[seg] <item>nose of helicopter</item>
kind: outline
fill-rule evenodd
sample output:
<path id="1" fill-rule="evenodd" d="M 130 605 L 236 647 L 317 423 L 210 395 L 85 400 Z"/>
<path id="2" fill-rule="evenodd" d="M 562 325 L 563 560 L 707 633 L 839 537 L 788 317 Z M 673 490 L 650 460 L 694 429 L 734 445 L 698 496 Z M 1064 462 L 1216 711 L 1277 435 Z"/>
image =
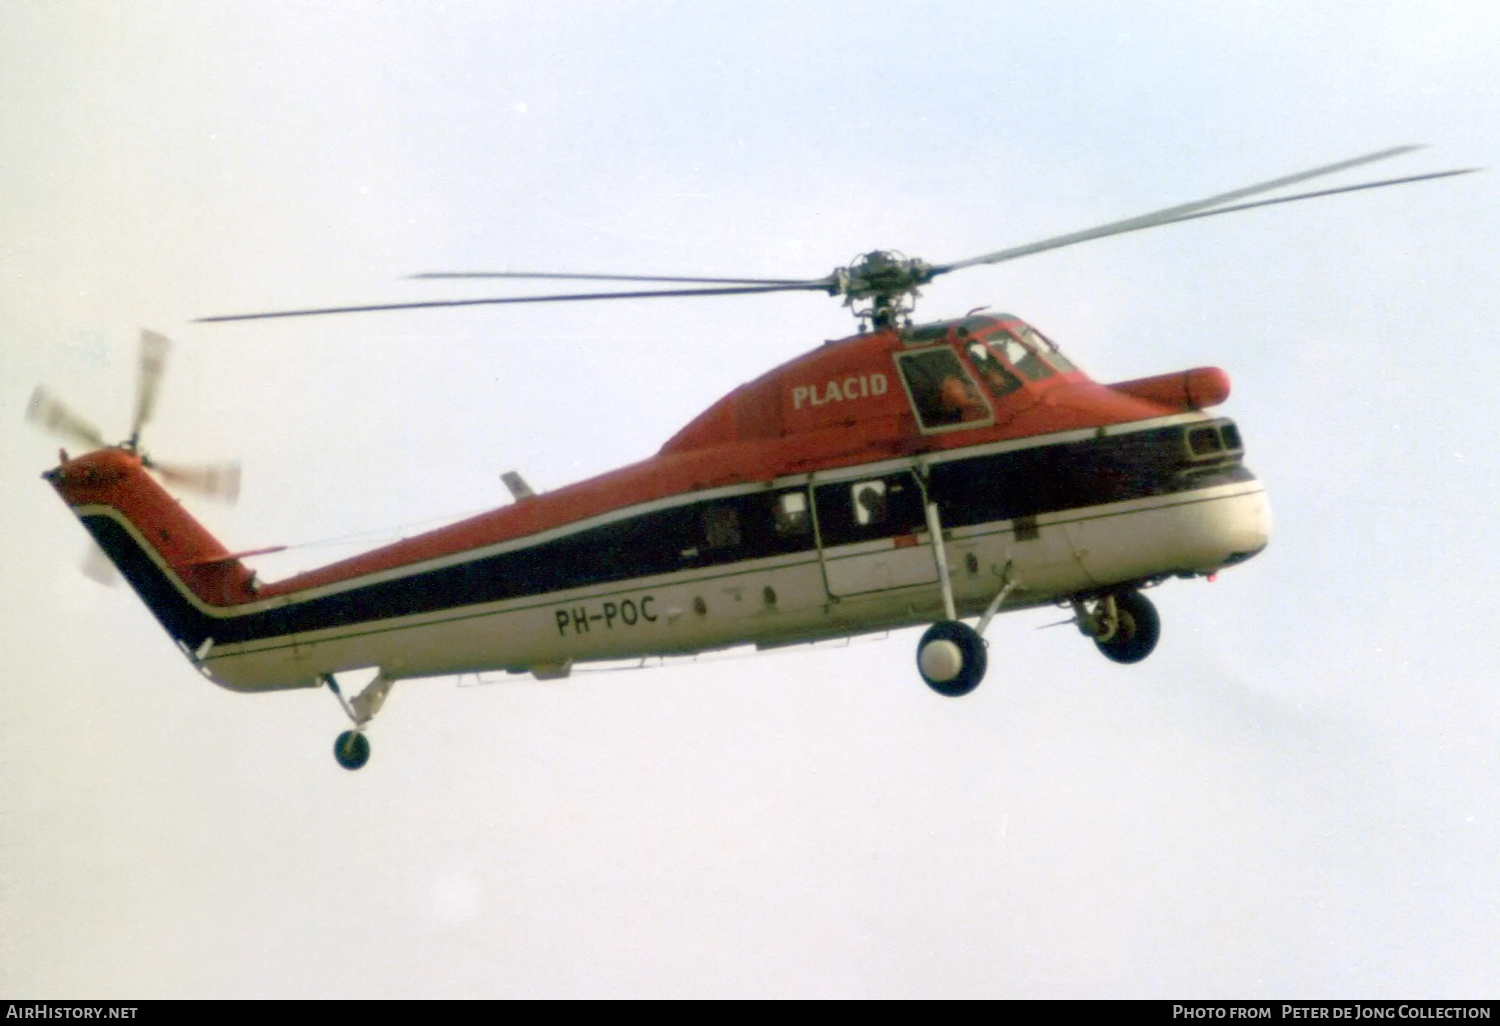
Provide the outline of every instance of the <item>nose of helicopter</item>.
<path id="1" fill-rule="evenodd" d="M 1269 545 L 1273 519 L 1268 497 L 1264 488 L 1259 486 L 1215 503 L 1214 532 L 1217 536 L 1216 540 L 1229 554 L 1218 564 L 1222 567 L 1242 563 L 1263 551 Z"/>

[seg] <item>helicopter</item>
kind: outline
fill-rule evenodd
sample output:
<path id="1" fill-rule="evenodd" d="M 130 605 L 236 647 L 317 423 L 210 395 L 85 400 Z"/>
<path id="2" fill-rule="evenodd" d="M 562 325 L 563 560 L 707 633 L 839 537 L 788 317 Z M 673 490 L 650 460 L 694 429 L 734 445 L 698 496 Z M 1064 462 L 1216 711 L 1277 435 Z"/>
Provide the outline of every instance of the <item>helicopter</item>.
<path id="1" fill-rule="evenodd" d="M 1092 381 L 1044 333 L 1015 315 L 978 310 L 954 319 L 918 323 L 912 316 L 920 288 L 950 271 L 999 263 L 1108 236 L 1276 204 L 1467 174 L 1469 167 L 1254 200 L 1250 198 L 1416 150 L 1402 145 L 1119 221 L 942 265 L 875 250 L 822 277 L 774 279 L 523 272 L 437 272 L 417 278 L 631 282 L 622 290 L 319 308 L 204 317 L 210 323 L 478 305 L 809 292 L 841 297 L 860 323 L 856 335 L 822 344 L 724 395 L 642 461 L 553 491 L 535 493 L 517 472 L 503 474 L 511 504 L 279 581 L 261 582 L 245 560 L 280 548 L 229 551 L 158 482 L 227 499 L 239 488 L 237 466 L 184 467 L 156 462 L 140 446 L 166 359 L 167 339 L 145 331 L 132 432 L 117 446 L 41 388 L 28 406 L 31 420 L 90 449 L 43 474 L 198 672 L 221 687 L 242 692 L 328 687 L 352 723 L 333 744 L 339 765 L 358 770 L 371 755 L 366 731 L 396 681 L 497 671 L 557 680 L 585 663 L 691 654 L 744 645 L 765 649 L 928 624 L 916 647 L 917 674 L 936 694 L 956 698 L 973 692 L 987 673 L 986 629 L 998 613 L 1059 604 L 1106 658 L 1126 665 L 1147 659 L 1161 638 L 1160 616 L 1144 592 L 1171 579 L 1209 578 L 1260 553 L 1270 541 L 1271 515 L 1265 485 L 1248 469 L 1238 425 L 1210 411 L 1229 397 L 1229 375 L 1211 366 L 1109 384 Z M 346 698 L 336 675 L 375 669 L 360 693 Z"/>

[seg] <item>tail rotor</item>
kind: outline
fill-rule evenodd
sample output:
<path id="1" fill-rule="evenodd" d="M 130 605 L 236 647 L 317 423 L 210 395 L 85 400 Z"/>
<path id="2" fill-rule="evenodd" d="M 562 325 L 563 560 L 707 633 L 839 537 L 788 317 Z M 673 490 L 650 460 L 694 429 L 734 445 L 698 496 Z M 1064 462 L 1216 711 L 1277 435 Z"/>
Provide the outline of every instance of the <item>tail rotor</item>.
<path id="1" fill-rule="evenodd" d="M 42 429 L 67 440 L 86 446 L 89 450 L 107 447 L 108 443 L 97 427 L 87 420 L 77 415 L 42 386 L 37 386 L 28 402 L 26 420 Z"/>
<path id="2" fill-rule="evenodd" d="M 128 444 L 133 449 L 138 443 L 141 432 L 153 413 L 171 342 L 166 337 L 149 330 L 143 330 L 141 340 L 136 406 Z"/>
<path id="3" fill-rule="evenodd" d="M 141 337 L 135 407 L 129 437 L 113 447 L 136 455 L 144 466 L 172 488 L 227 503 L 237 501 L 240 484 L 240 464 L 234 461 L 205 464 L 164 463 L 154 459 L 140 448 L 141 435 L 155 411 L 171 343 L 164 335 L 145 329 Z M 43 386 L 37 386 L 27 405 L 26 420 L 43 430 L 90 451 L 111 447 L 103 433 L 91 421 L 75 412 Z M 96 547 L 85 561 L 84 574 L 101 583 L 112 583 L 113 573 L 106 557 Z"/>
<path id="4" fill-rule="evenodd" d="M 240 487 L 240 464 L 232 461 L 210 464 L 190 465 L 168 464 L 143 457 L 143 465 L 152 470 L 165 482 L 181 490 L 231 504 L 237 501 Z"/>

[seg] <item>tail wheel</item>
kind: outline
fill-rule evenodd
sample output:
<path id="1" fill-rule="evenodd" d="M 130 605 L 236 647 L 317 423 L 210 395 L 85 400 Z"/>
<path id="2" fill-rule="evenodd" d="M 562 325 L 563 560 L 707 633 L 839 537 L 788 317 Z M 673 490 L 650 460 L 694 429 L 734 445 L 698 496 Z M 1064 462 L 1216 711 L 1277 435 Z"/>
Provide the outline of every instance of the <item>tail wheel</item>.
<path id="1" fill-rule="evenodd" d="M 925 683 L 939 694 L 950 697 L 964 696 L 974 690 L 982 680 L 987 668 L 986 647 L 976 630 L 961 622 L 951 620 L 936 623 L 923 634 L 917 649 L 918 669 Z"/>
<path id="2" fill-rule="evenodd" d="M 1095 638 L 1095 644 L 1106 657 L 1118 663 L 1129 664 L 1140 662 L 1152 653 L 1160 637 L 1160 618 L 1153 603 L 1137 591 L 1127 591 L 1114 595 L 1117 618 L 1115 628 L 1107 638 Z"/>
<path id="3" fill-rule="evenodd" d="M 350 730 L 340 734 L 336 740 L 334 747 L 335 758 L 342 767 L 351 771 L 361 769 L 370 757 L 370 743 L 362 731 Z"/>

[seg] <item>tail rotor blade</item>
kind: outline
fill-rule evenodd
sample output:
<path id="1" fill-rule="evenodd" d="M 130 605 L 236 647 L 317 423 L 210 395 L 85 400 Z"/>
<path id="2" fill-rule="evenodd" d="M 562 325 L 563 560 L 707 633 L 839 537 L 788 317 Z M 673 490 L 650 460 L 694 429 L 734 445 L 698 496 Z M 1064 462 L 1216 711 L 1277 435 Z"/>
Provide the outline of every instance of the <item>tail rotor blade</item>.
<path id="1" fill-rule="evenodd" d="M 191 466 L 164 464 L 153 461 L 148 465 L 172 486 L 204 496 L 228 503 L 235 503 L 239 494 L 241 470 L 237 462 Z"/>
<path id="2" fill-rule="evenodd" d="M 159 333 L 144 330 L 141 337 L 138 391 L 131 436 L 119 447 L 138 454 L 143 464 L 175 488 L 229 503 L 237 501 L 240 486 L 241 468 L 237 462 L 191 465 L 163 463 L 153 460 L 138 448 L 141 431 L 153 415 L 171 341 Z M 26 419 L 55 434 L 93 449 L 108 448 L 110 444 L 93 424 L 76 414 L 40 385 L 34 392 L 27 405 Z M 85 574 L 102 582 L 106 576 L 100 566 L 109 561 L 96 549 L 85 566 Z"/>
<path id="3" fill-rule="evenodd" d="M 93 424 L 73 412 L 39 385 L 33 393 L 27 407 L 27 420 L 54 434 L 81 444 L 91 449 L 104 448 L 109 444 Z"/>
<path id="4" fill-rule="evenodd" d="M 153 413 L 170 343 L 166 337 L 149 330 L 142 330 L 140 363 L 136 409 L 130 437 L 132 441 L 138 441 L 141 431 Z"/>

